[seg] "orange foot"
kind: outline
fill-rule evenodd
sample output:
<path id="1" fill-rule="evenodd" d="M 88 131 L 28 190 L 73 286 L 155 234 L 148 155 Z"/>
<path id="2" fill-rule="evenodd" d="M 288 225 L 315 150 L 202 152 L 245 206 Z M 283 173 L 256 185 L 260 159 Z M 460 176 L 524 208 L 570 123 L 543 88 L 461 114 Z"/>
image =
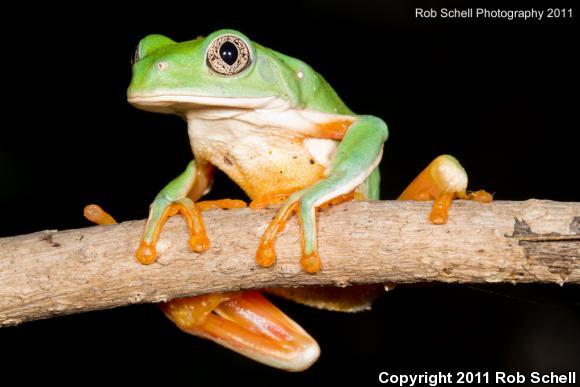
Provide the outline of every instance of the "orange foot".
<path id="1" fill-rule="evenodd" d="M 200 210 L 189 200 L 184 200 L 170 205 L 165 208 L 162 213 L 154 218 L 150 216 L 149 221 L 155 221 L 155 226 L 152 233 L 147 239 L 143 238 L 136 252 L 136 257 L 139 262 L 143 264 L 151 264 L 155 262 L 157 257 L 156 246 L 162 229 L 168 218 L 178 213 L 182 214 L 190 231 L 190 238 L 188 242 L 190 247 L 193 251 L 200 252 L 207 250 L 210 245 L 205 229 Z M 146 229 L 150 229 L 147 224 Z"/>
<path id="2" fill-rule="evenodd" d="M 83 213 L 84 217 L 94 223 L 100 225 L 117 224 L 116 220 L 99 206 L 95 204 L 91 204 L 84 207 Z"/>
<path id="3" fill-rule="evenodd" d="M 441 155 L 431 162 L 413 181 L 398 198 L 400 200 L 435 200 L 430 214 L 428 219 L 434 224 L 445 224 L 448 219 L 448 211 L 453 200 L 457 199 L 470 200 L 487 203 L 493 201 L 493 195 L 482 190 L 468 193 L 466 191 L 468 179 L 465 171 L 456 159 L 449 155 Z"/>
<path id="4" fill-rule="evenodd" d="M 270 267 L 275 263 L 276 259 L 275 242 L 279 234 L 285 229 L 286 223 L 291 216 L 296 212 L 299 206 L 299 200 L 283 206 L 278 212 L 262 236 L 256 254 L 256 262 L 263 267 Z M 309 273 L 315 273 L 321 270 L 322 264 L 317 248 L 307 254 L 302 248 L 302 255 L 300 260 L 302 269 Z M 354 192 L 338 196 L 319 206 L 318 209 L 337 204 L 346 201 L 358 198 Z M 287 192 L 280 194 L 275 194 L 264 198 L 260 198 L 259 204 L 265 206 L 269 204 L 268 200 L 273 199 L 277 201 L 283 194 L 285 200 L 289 196 Z M 304 234 L 301 239 L 304 241 Z M 303 231 L 301 226 L 301 233 Z"/>
<path id="5" fill-rule="evenodd" d="M 192 204 L 191 200 L 186 198 L 167 207 L 158 217 L 152 220 L 156 222 L 151 237 L 142 239 L 136 253 L 137 260 L 143 264 L 150 264 L 155 262 L 157 255 L 155 247 L 157 243 L 161 230 L 168 218 L 178 213 L 182 214 L 190 231 L 189 247 L 196 252 L 203 252 L 209 248 L 210 242 L 207 236 L 201 212 L 210 209 L 218 209 L 241 208 L 246 206 L 246 203 L 240 200 L 236 200 L 226 199 L 210 201 L 204 201 Z"/>
<path id="6" fill-rule="evenodd" d="M 306 369 L 317 360 L 320 350 L 317 342 L 297 324 L 271 303 L 257 291 L 242 292 L 207 295 L 173 300 L 161 305 L 162 310 L 182 330 L 190 334 L 211 340 L 223 346 L 264 364 L 289 371 L 300 371 Z"/>

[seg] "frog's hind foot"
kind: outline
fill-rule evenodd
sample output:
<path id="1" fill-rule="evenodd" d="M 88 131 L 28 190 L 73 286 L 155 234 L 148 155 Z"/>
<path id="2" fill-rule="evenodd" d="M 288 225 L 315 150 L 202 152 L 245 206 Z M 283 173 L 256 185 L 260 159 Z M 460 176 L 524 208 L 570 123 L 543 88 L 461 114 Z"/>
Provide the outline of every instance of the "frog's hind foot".
<path id="1" fill-rule="evenodd" d="M 441 155 L 431 162 L 413 181 L 397 199 L 402 200 L 435 200 L 429 218 L 430 222 L 434 224 L 445 224 L 448 219 L 448 211 L 453 200 L 457 199 L 470 200 L 487 203 L 493 201 L 493 196 L 485 191 L 466 192 L 468 182 L 468 178 L 464 169 L 454 157 L 449 155 Z"/>
<path id="2" fill-rule="evenodd" d="M 90 204 L 84 207 L 83 214 L 86 219 L 96 224 L 100 225 L 117 224 L 116 220 L 109 214 L 106 212 L 99 206 L 95 204 Z"/>
<path id="3" fill-rule="evenodd" d="M 264 364 L 289 371 L 300 371 L 306 369 L 317 360 L 320 350 L 317 342 L 295 322 L 278 309 L 256 290 L 232 293 L 216 294 L 177 299 L 161 304 L 162 311 L 181 329 L 190 334 L 211 340 L 223 346 Z"/>

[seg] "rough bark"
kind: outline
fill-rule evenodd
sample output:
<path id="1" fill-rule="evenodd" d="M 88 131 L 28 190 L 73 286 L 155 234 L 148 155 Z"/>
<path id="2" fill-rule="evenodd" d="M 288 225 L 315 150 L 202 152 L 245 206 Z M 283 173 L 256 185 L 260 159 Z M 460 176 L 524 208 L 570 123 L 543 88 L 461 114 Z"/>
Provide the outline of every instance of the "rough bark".
<path id="1" fill-rule="evenodd" d="M 296 219 L 291 221 L 277 242 L 278 262 L 271 268 L 259 268 L 254 260 L 258 239 L 276 210 L 217 210 L 204 213 L 207 231 L 212 243 L 211 248 L 202 254 L 192 253 L 187 246 L 187 228 L 178 216 L 168 222 L 158 245 L 159 259 L 154 265 L 144 266 L 135 261 L 134 252 L 144 225 L 144 221 L 134 221 L 113 225 L 62 231 L 46 231 L 0 239 L 0 327 L 52 316 L 115 307 L 135 303 L 157 302 L 177 297 L 252 288 L 316 285 L 346 286 L 350 284 L 372 283 L 453 282 L 463 283 L 526 282 L 580 283 L 580 204 L 530 200 L 522 202 L 496 202 L 489 204 L 458 201 L 453 203 L 447 225 L 430 225 L 427 219 L 431 204 L 427 202 L 407 202 L 393 201 L 344 203 L 319 213 L 319 244 L 324 267 L 320 273 L 313 275 L 302 272 L 298 263 L 300 241 Z"/>

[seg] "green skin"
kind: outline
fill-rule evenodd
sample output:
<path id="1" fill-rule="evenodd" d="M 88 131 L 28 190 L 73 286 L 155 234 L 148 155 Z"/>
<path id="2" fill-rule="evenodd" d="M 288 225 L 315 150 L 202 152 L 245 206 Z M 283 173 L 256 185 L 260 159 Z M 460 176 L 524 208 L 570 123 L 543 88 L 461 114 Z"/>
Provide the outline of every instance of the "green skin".
<path id="1" fill-rule="evenodd" d="M 232 109 L 254 109 L 245 103 L 255 98 L 275 97 L 277 102 L 285 104 L 285 110 L 316 112 L 321 117 L 342 116 L 353 121 L 338 145 L 324 178 L 309 186 L 292 194 L 278 214 L 298 200 L 302 229 L 304 255 L 317 251 L 317 237 L 315 211 L 321 200 L 325 201 L 356 189 L 369 199 L 378 199 L 380 175 L 377 167 L 388 132 L 386 124 L 380 118 L 364 115 L 357 115 L 347 108 L 329 84 L 309 66 L 303 62 L 258 45 L 239 32 L 231 30 L 219 30 L 206 37 L 179 43 L 160 35 L 149 35 L 140 42 L 133 67 L 133 77 L 127 93 L 129 101 L 139 108 L 151 111 L 177 114 L 184 117 L 204 103 L 183 102 L 183 97 L 221 98 Z M 193 204 L 187 195 L 194 183 L 196 174 L 196 163 L 192 160 L 184 173 L 170 183 L 161 191 L 152 204 L 143 240 L 149 243 L 152 239 L 155 227 L 168 205 L 180 202 L 193 210 Z M 251 60 L 249 65 L 238 73 L 230 75 L 219 74 L 209 66 L 207 56 L 208 48 L 214 40 L 225 35 L 239 38 L 248 46 Z M 206 107 L 216 107 L 210 101 Z M 263 110 L 275 109 L 267 106 Z M 269 126 L 267 130 L 277 130 Z M 239 101 L 242 106 L 235 106 Z"/>

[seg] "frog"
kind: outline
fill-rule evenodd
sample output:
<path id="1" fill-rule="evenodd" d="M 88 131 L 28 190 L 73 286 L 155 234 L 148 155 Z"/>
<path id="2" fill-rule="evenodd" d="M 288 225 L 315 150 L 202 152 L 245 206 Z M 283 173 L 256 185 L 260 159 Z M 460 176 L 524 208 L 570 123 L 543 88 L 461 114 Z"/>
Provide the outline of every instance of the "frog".
<path id="1" fill-rule="evenodd" d="M 146 266 L 157 261 L 156 246 L 164 223 L 171 216 L 181 214 L 189 228 L 188 245 L 194 253 L 202 254 L 211 244 L 204 227 L 202 211 L 246 207 L 246 202 L 236 199 L 199 201 L 212 187 L 215 169 L 221 170 L 245 192 L 256 210 L 273 205 L 279 206 L 276 214 L 257 242 L 255 260 L 257 267 L 268 268 L 276 264 L 275 241 L 289 219 L 296 215 L 299 224 L 301 244 L 299 263 L 301 270 L 313 275 L 325 269 L 318 250 L 317 212 L 323 208 L 351 200 L 379 200 L 380 178 L 379 166 L 389 131 L 385 122 L 377 116 L 356 114 L 350 110 L 326 80 L 305 62 L 262 46 L 235 29 L 223 29 L 189 41 L 177 42 L 163 35 L 153 34 L 142 39 L 136 49 L 132 65 L 133 75 L 127 91 L 128 103 L 145 111 L 178 115 L 186 121 L 193 158 L 184 171 L 162 189 L 152 202 L 143 234 L 136 251 L 136 259 Z M 311 366 L 320 354 L 320 347 L 309 334 L 255 289 L 224 294 L 211 294 L 171 300 L 161 304 L 162 310 L 182 331 L 209 339 L 265 364 L 290 371 L 301 371 Z M 454 199 L 490 200 L 485 192 L 467 193 L 467 175 L 457 160 L 449 155 L 440 155 L 401 193 L 400 200 L 435 200 L 429 218 L 433 224 L 446 223 L 448 209 Z M 352 312 L 368 309 L 383 287 L 359 285 L 344 289 L 313 287 L 290 289 L 268 289 L 264 290 L 316 308 Z M 96 206 L 84 214 L 99 224 L 114 223 L 114 219 Z"/>

